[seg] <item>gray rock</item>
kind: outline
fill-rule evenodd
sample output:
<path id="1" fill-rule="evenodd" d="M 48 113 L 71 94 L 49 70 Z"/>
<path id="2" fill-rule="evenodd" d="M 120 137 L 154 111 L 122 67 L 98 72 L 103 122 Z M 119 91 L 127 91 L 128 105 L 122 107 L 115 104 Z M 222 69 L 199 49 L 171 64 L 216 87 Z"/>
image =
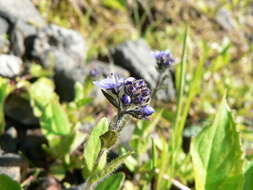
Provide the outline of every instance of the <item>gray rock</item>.
<path id="1" fill-rule="evenodd" d="M 144 40 L 139 40 L 137 41 L 128 41 L 118 46 L 111 50 L 112 58 L 115 64 L 120 66 L 126 69 L 130 72 L 133 77 L 145 79 L 149 84 L 152 89 L 156 88 L 158 78 L 160 74 L 156 69 L 156 62 L 155 58 L 151 55 L 151 50 L 147 44 Z M 175 98 L 175 90 L 173 86 L 173 82 L 171 72 L 168 73 L 168 78 L 162 82 L 163 89 L 158 90 L 157 95 L 158 100 L 167 101 L 171 100 Z"/>
<path id="2" fill-rule="evenodd" d="M 33 37 L 36 33 L 37 30 L 36 29 L 34 26 L 27 23 L 21 20 L 17 20 L 12 26 L 12 29 L 10 33 L 11 49 L 12 53 L 20 57 L 24 56 L 25 54 L 29 54 L 29 52 L 31 49 L 31 45 L 27 43 L 31 37 Z"/>
<path id="3" fill-rule="evenodd" d="M 54 78 L 56 85 L 56 90 L 60 96 L 62 101 L 71 101 L 74 97 L 74 85 L 76 81 L 83 82 L 85 77 L 83 62 L 86 56 L 87 48 L 85 42 L 83 38 L 79 33 L 72 30 L 59 27 L 55 25 L 49 25 L 48 27 L 41 29 L 35 37 L 33 46 L 32 57 L 38 59 L 43 66 L 47 68 L 54 68 L 55 72 Z"/>
<path id="4" fill-rule="evenodd" d="M 118 46 L 111 50 L 112 58 L 115 64 L 120 66 L 128 70 L 134 76 L 139 78 L 143 78 L 150 84 L 152 88 L 154 88 L 156 84 L 155 82 L 158 77 L 158 73 L 155 68 L 156 64 L 156 62 L 153 56 L 152 56 L 150 48 L 144 40 L 139 40 L 137 41 L 128 41 Z"/>
<path id="5" fill-rule="evenodd" d="M 5 154 L 1 153 L 0 156 L 0 174 L 5 174 L 12 178 L 13 179 L 19 182 L 21 179 L 21 168 L 25 168 L 27 164 L 26 163 L 19 155 L 10 153 Z"/>
<path id="6" fill-rule="evenodd" d="M 17 57 L 12 55 L 7 55 L 4 54 L 0 55 L 0 76 L 11 78 L 17 76 L 21 74 L 23 66 L 23 63 L 21 59 Z"/>
<path id="7" fill-rule="evenodd" d="M 18 18 L 16 19 L 22 20 L 28 23 L 31 23 L 37 26 L 44 26 L 46 23 L 34 6 L 30 0 L 7 0 L 9 1 L 4 0 L 0 0 L 0 12 L 4 13 L 7 15 L 8 15 L 13 19 Z"/>
<path id="8" fill-rule="evenodd" d="M 0 27 L 1 25 L 0 30 L 0 35 L 6 34 L 8 32 L 9 26 L 8 22 L 4 19 L 0 17 Z"/>

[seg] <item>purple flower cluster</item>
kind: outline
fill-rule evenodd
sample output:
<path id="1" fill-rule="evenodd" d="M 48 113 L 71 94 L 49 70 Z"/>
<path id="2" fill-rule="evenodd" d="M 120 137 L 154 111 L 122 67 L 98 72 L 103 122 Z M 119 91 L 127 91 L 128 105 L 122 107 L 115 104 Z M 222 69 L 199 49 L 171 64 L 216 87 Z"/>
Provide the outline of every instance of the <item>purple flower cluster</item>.
<path id="1" fill-rule="evenodd" d="M 100 81 L 95 81 L 94 84 L 99 87 L 105 90 L 105 91 L 102 90 L 107 99 L 121 111 L 125 113 L 127 113 L 137 118 L 144 118 L 151 115 L 155 111 L 152 107 L 148 105 L 150 101 L 151 91 L 148 87 L 146 82 L 142 79 L 138 79 L 138 80 L 132 77 L 126 78 L 127 79 L 116 77 L 118 76 L 113 75 L 112 76 L 107 78 Z"/>
<path id="2" fill-rule="evenodd" d="M 158 70 L 163 71 L 171 66 L 175 61 L 170 52 L 171 51 L 166 50 L 164 51 L 156 51 L 152 52 L 152 53 L 156 60 Z"/>

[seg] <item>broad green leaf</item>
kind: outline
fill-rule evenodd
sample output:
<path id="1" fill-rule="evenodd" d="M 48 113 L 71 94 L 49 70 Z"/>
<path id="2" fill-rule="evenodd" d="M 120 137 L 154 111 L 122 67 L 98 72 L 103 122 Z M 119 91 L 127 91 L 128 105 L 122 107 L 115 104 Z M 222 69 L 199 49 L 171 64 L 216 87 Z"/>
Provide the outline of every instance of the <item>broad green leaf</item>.
<path id="1" fill-rule="evenodd" d="M 193 161 L 194 172 L 197 190 L 241 190 L 243 187 L 243 183 L 244 179 L 243 174 L 243 161 L 242 159 L 243 155 L 240 144 L 240 139 L 239 134 L 236 129 L 236 125 L 232 117 L 232 114 L 228 107 L 224 98 L 219 108 L 214 121 L 212 125 L 205 128 L 194 138 L 191 144 L 191 154 Z"/>
<path id="2" fill-rule="evenodd" d="M 51 133 L 57 135 L 65 135 L 70 134 L 71 130 L 71 125 L 68 119 L 68 117 L 64 110 L 58 101 L 58 97 L 54 91 L 54 86 L 51 80 L 50 80 L 46 78 L 42 78 L 32 84 L 29 90 L 30 95 L 31 99 L 31 103 L 33 107 L 34 113 L 39 119 L 41 126 L 43 129 L 43 131 L 46 135 Z"/>
<path id="3" fill-rule="evenodd" d="M 117 173 L 110 176 L 100 183 L 99 183 L 95 189 L 96 190 L 119 190 L 123 184 L 125 178 L 125 174 L 121 172 L 119 173 Z"/>
<path id="4" fill-rule="evenodd" d="M 2 174 L 0 174 L 0 184 L 1 190 L 22 190 L 21 185 L 17 182 L 9 177 L 9 176 Z"/>
<path id="5" fill-rule="evenodd" d="M 4 111 L 4 102 L 9 93 L 10 93 L 11 89 L 10 87 L 7 79 L 0 78 L 0 135 L 3 134 L 5 126 Z"/>
<path id="6" fill-rule="evenodd" d="M 244 183 L 244 187 L 243 190 L 252 190 L 253 188 L 253 161 L 249 163 L 246 168 L 244 174 L 245 179 Z"/>
<path id="7" fill-rule="evenodd" d="M 41 127 L 46 130 L 47 130 L 48 133 L 52 133 L 58 135 L 65 135 L 70 134 L 71 130 L 71 125 L 68 119 L 68 117 L 67 115 L 61 106 L 58 102 L 50 102 L 46 107 L 44 110 L 43 115 L 39 118 L 40 120 Z"/>
<path id="8" fill-rule="evenodd" d="M 127 153 L 122 155 L 113 160 L 109 163 L 107 164 L 103 170 L 99 171 L 94 174 L 88 179 L 87 183 L 91 184 L 95 183 L 111 174 L 114 171 L 122 164 L 123 164 L 127 157 L 131 155 L 132 153 L 133 152 L 129 152 Z"/>
<path id="9" fill-rule="evenodd" d="M 40 117 L 44 111 L 44 110 L 49 103 L 54 100 L 57 100 L 57 96 L 54 91 L 54 86 L 52 81 L 46 78 L 42 78 L 32 84 L 29 90 L 29 92 L 31 99 L 31 105 L 32 105 L 34 110 L 34 114 L 38 117 Z"/>
<path id="10" fill-rule="evenodd" d="M 97 125 L 93 128 L 91 133 L 89 137 L 88 138 L 86 145 L 85 143 L 84 151 L 84 155 L 85 165 L 86 165 L 89 172 L 92 172 L 96 161 L 101 148 L 101 144 L 100 137 L 102 135 L 108 130 L 109 124 L 107 119 L 106 118 L 102 118 Z"/>

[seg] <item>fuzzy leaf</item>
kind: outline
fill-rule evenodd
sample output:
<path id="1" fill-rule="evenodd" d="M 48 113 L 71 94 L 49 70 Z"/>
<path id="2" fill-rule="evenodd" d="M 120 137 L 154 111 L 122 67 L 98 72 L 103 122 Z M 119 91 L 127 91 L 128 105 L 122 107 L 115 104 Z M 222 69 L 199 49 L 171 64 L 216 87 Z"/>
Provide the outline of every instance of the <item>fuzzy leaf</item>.
<path id="1" fill-rule="evenodd" d="M 84 157 L 85 163 L 89 172 L 91 172 L 93 169 L 99 153 L 101 148 L 101 144 L 100 137 L 102 135 L 108 130 L 109 124 L 107 119 L 106 118 L 102 118 L 99 122 L 93 129 L 85 145 L 84 150 Z"/>
<path id="2" fill-rule="evenodd" d="M 119 190 L 121 187 L 123 183 L 125 178 L 125 174 L 121 172 L 119 173 L 117 173 L 110 176 L 103 181 L 99 184 L 97 186 L 95 189 L 96 190 Z"/>
<path id="3" fill-rule="evenodd" d="M 9 176 L 2 174 L 0 174 L 0 184 L 1 190 L 22 190 L 21 186 L 19 186 L 21 185 L 17 183 L 19 182 L 17 182 L 9 177 Z"/>
<path id="4" fill-rule="evenodd" d="M 214 121 L 212 125 L 207 127 L 193 139 L 191 146 L 191 155 L 193 160 L 194 174 L 195 172 L 196 189 L 199 190 L 241 190 L 243 187 L 243 162 L 242 158 L 243 154 L 241 149 L 240 142 L 239 134 L 236 129 L 236 125 L 233 120 L 231 112 L 228 107 L 224 98 L 219 108 Z"/>
<path id="5" fill-rule="evenodd" d="M 125 154 L 120 156 L 113 160 L 105 166 L 105 168 L 101 171 L 99 171 L 97 172 L 88 179 L 88 183 L 92 184 L 98 182 L 100 180 L 101 180 L 112 173 L 114 171 L 122 164 L 123 164 L 127 157 L 131 155 L 132 153 L 133 152 L 129 152 Z"/>

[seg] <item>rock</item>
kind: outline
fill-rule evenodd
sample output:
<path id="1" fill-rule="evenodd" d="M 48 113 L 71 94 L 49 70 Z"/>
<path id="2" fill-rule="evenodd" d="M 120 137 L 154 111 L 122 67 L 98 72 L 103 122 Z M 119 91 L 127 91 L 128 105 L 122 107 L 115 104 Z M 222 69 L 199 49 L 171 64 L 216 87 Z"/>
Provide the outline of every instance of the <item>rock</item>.
<path id="1" fill-rule="evenodd" d="M 87 63 L 89 64 L 85 65 L 86 70 L 85 68 L 86 75 L 90 75 L 95 77 L 100 76 L 108 76 L 112 73 L 119 75 L 121 77 L 129 77 L 129 72 L 125 69 L 121 67 L 117 66 L 113 64 L 110 64 L 96 60 L 93 60 L 89 62 Z"/>
<path id="2" fill-rule="evenodd" d="M 7 0 L 9 1 L 4 0 L 0 0 L 0 11 L 6 15 L 9 15 L 10 19 L 17 19 L 22 20 L 28 23 L 31 23 L 37 26 L 43 26 L 46 24 L 44 19 L 43 19 L 30 0 L 21 0 L 23 1 L 17 0 Z M 0 12 L 0 14 L 1 16 L 2 14 Z"/>
<path id="3" fill-rule="evenodd" d="M 7 40 L 7 35 L 3 34 L 0 34 L 0 54 L 4 54 L 8 52 L 9 51 L 9 47 L 10 43 L 8 39 Z M 0 24 L 1 26 L 1 22 Z"/>
<path id="4" fill-rule="evenodd" d="M 21 59 L 15 56 L 11 55 L 2 54 L 1 56 L 0 54 L 0 76 L 11 78 L 12 78 L 21 74 L 23 66 L 23 63 Z"/>
<path id="5" fill-rule="evenodd" d="M 150 48 L 144 40 L 139 40 L 137 41 L 128 41 L 124 43 L 119 45 L 111 50 L 112 58 L 115 64 L 120 66 L 128 70 L 131 74 L 131 76 L 138 78 L 142 78 L 146 80 L 152 89 L 156 88 L 156 82 L 159 76 L 159 72 L 156 69 L 156 59 L 152 56 Z M 168 77 L 162 84 L 165 88 L 159 90 L 157 94 L 157 99 L 164 101 L 168 101 L 174 99 L 175 95 L 175 90 L 173 84 L 172 75 L 169 71 Z"/>
<path id="6" fill-rule="evenodd" d="M 9 26 L 8 22 L 4 19 L 0 17 L 0 27 L 1 25 L 0 30 L 0 35 L 6 34 L 8 32 Z"/>
<path id="7" fill-rule="evenodd" d="M 5 174 L 12 178 L 13 179 L 19 182 L 20 182 L 21 178 L 21 169 L 26 167 L 27 164 L 26 163 L 20 156 L 16 154 L 10 153 L 4 154 L 3 152 L 1 153 L 0 154 L 0 174 Z"/>
<path id="8" fill-rule="evenodd" d="M 235 23 L 230 12 L 227 10 L 223 8 L 221 9 L 217 12 L 216 19 L 217 21 L 225 30 L 230 31 L 234 29 L 235 29 Z"/>
<path id="9" fill-rule="evenodd" d="M 87 48 L 84 40 L 80 34 L 72 30 L 59 27 L 55 25 L 49 25 L 49 26 L 38 31 L 38 35 L 35 36 L 33 44 L 33 48 L 31 56 L 39 60 L 42 65 L 47 68 L 54 68 L 55 72 L 54 78 L 56 86 L 56 90 L 60 96 L 62 101 L 71 101 L 74 97 L 74 85 L 76 81 L 83 82 L 85 77 L 84 74 L 84 67 L 83 63 L 86 56 Z"/>
<path id="10" fill-rule="evenodd" d="M 142 40 L 134 41 L 128 41 L 124 43 L 119 45 L 113 49 L 111 50 L 112 58 L 115 64 L 120 66 L 126 69 L 134 76 L 138 78 L 142 78 L 146 80 L 151 86 L 152 88 L 155 87 L 156 83 L 155 82 L 158 77 L 158 73 L 155 68 L 156 64 L 155 58 L 152 56 L 151 51 L 149 47 L 145 41 L 141 39 Z"/>
<path id="11" fill-rule="evenodd" d="M 24 98 L 19 95 L 21 94 L 14 94 L 12 93 L 6 100 L 4 108 L 5 114 L 10 118 L 24 125 L 31 126 L 38 125 L 38 119 L 33 115 L 33 111 L 29 101 Z"/>
<path id="12" fill-rule="evenodd" d="M 1 137 L 0 135 L 0 140 L 1 148 L 6 152 L 16 152 L 17 150 L 17 132 L 15 128 L 14 127 L 10 127 Z"/>

